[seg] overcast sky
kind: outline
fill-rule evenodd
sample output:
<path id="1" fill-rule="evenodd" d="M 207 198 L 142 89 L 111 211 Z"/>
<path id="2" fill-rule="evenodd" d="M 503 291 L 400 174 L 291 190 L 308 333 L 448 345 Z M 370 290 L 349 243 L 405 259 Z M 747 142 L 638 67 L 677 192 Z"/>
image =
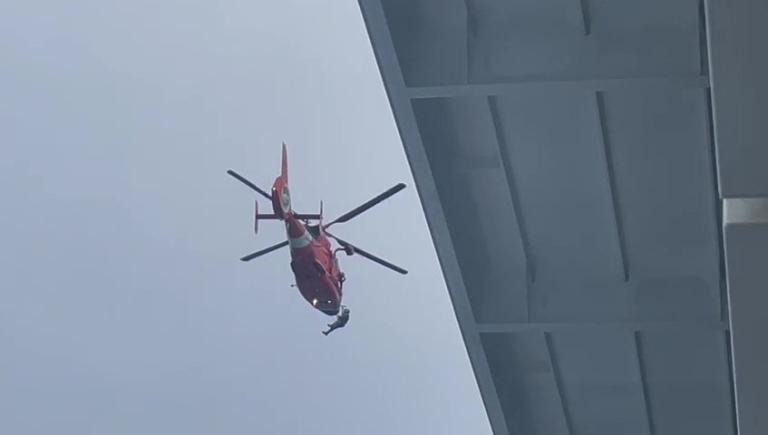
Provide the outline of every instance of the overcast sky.
<path id="1" fill-rule="evenodd" d="M 0 4 L 0 329 L 0 433 L 7 434 L 487 434 L 490 430 L 360 14 L 355 0 L 196 1 L 23 0 Z M 281 141 L 288 142 L 294 207 L 312 213 L 323 198 L 327 217 L 333 218 L 398 182 L 407 182 L 408 189 L 336 231 L 339 235 L 412 271 L 404 277 L 357 257 L 340 258 L 347 275 L 345 301 L 353 311 L 348 327 L 326 338 L 319 333 L 331 318 L 312 310 L 293 287 L 286 249 L 245 265 L 239 256 L 282 240 L 284 232 L 278 223 L 265 222 L 258 237 L 252 234 L 253 193 L 224 173 L 235 168 L 266 189 L 278 173 Z"/>

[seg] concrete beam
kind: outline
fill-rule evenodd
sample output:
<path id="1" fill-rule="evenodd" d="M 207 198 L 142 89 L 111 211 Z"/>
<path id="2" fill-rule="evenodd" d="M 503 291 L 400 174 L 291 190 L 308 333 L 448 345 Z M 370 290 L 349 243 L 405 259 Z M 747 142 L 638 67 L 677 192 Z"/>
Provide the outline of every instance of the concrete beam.
<path id="1" fill-rule="evenodd" d="M 768 318 L 766 312 L 768 305 L 768 227 L 768 198 L 729 198 L 724 200 L 724 232 L 732 346 L 732 362 L 738 431 L 739 435 L 763 435 L 768 429 L 768 416 L 765 412 L 765 405 L 768 401 L 768 348 L 766 344 L 765 332 L 768 327 Z"/>
<path id="2" fill-rule="evenodd" d="M 637 367 L 641 383 L 641 391 L 648 427 L 648 435 L 656 435 L 656 426 L 654 418 L 653 409 L 651 403 L 644 357 L 642 337 L 640 331 L 634 331 L 634 340 L 637 362 Z"/>
<path id="3" fill-rule="evenodd" d="M 468 354 L 489 419 L 494 434 L 504 435 L 509 433 L 503 412 L 480 337 L 475 325 L 473 314 L 438 193 L 424 147 L 422 143 L 416 120 L 380 0 L 358 0 L 369 33 L 373 48 L 401 137 L 432 236 Z"/>
<path id="4" fill-rule="evenodd" d="M 720 176 L 720 189 L 723 197 L 753 197 L 768 196 L 768 147 L 765 142 L 768 137 L 768 124 L 764 121 L 768 110 L 768 54 L 765 48 L 765 42 L 768 38 L 768 28 L 765 24 L 765 19 L 768 14 L 768 3 L 764 0 L 707 0 L 707 18 L 709 42 L 709 69 L 711 74 L 715 130 Z"/>
<path id="5" fill-rule="evenodd" d="M 706 75 L 684 77 L 654 77 L 587 80 L 523 80 L 489 84 L 469 84 L 417 87 L 406 88 L 407 95 L 414 99 L 450 97 L 489 96 L 511 94 L 525 90 L 534 89 L 564 91 L 582 90 L 599 91 L 606 91 L 628 89 L 638 90 L 649 89 L 677 89 L 684 88 L 705 89 L 709 87 L 709 79 Z"/>
<path id="6" fill-rule="evenodd" d="M 544 332 L 549 333 L 579 330 L 611 330 L 632 332 L 643 331 L 678 331 L 682 330 L 699 331 L 705 330 L 712 331 L 727 331 L 729 327 L 728 323 L 717 321 L 670 321 L 666 322 L 660 321 L 644 322 L 628 321 L 626 322 L 555 322 L 481 323 L 477 325 L 477 330 L 481 333 L 508 333 L 531 332 Z"/>
<path id="7" fill-rule="evenodd" d="M 551 333 L 545 331 L 544 335 L 548 356 L 555 384 L 562 409 L 563 416 L 566 427 L 567 435 L 570 435 L 574 433 L 573 422 L 568 401 L 564 389 L 562 376 L 562 372 L 560 368 L 559 358 L 554 343 Z"/>

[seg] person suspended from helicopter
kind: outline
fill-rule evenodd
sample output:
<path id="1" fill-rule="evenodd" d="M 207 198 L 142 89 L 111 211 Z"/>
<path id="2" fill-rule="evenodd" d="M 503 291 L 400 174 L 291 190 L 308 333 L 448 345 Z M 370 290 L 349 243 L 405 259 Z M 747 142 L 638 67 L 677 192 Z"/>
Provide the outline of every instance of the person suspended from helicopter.
<path id="1" fill-rule="evenodd" d="M 347 323 L 349 321 L 350 311 L 347 307 L 342 305 L 342 309 L 341 314 L 339 314 L 334 322 L 327 325 L 330 328 L 326 331 L 322 331 L 323 334 L 327 336 L 328 334 L 337 329 L 344 327 Z"/>

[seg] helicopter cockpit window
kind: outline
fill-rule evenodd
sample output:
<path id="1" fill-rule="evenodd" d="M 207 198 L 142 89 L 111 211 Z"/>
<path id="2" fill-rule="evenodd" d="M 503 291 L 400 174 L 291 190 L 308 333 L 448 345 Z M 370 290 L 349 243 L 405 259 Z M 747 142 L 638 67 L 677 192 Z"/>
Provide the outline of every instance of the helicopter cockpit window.
<path id="1" fill-rule="evenodd" d="M 312 237 L 315 238 L 319 237 L 320 232 L 319 225 L 307 225 L 306 228 Z"/>

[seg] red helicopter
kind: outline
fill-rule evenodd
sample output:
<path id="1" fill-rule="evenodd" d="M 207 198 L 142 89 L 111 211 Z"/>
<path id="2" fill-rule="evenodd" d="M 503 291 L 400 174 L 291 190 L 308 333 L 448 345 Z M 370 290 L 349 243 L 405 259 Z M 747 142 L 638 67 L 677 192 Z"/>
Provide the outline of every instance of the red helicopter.
<path id="1" fill-rule="evenodd" d="M 273 214 L 259 214 L 257 200 L 254 225 L 254 232 L 258 232 L 258 221 L 263 220 L 282 220 L 286 225 L 287 240 L 245 256 L 240 259 L 245 262 L 289 245 L 291 254 L 291 268 L 294 274 L 296 285 L 304 298 L 316 309 L 330 316 L 336 316 L 342 307 L 342 287 L 346 277 L 339 267 L 336 255 L 338 251 L 343 251 L 348 255 L 358 254 L 383 266 L 402 274 L 407 274 L 406 270 L 380 258 L 328 232 L 328 228 L 335 224 L 347 222 L 403 189 L 406 184 L 400 183 L 363 204 L 328 223 L 323 224 L 322 201 L 319 214 L 306 214 L 296 213 L 291 207 L 290 193 L 288 185 L 287 145 L 283 144 L 281 174 L 275 180 L 270 194 L 261 189 L 253 183 L 230 169 L 227 173 L 269 200 L 272 204 Z M 335 240 L 340 247 L 333 250 L 329 238 Z M 311 225 L 310 221 L 318 222 Z"/>

